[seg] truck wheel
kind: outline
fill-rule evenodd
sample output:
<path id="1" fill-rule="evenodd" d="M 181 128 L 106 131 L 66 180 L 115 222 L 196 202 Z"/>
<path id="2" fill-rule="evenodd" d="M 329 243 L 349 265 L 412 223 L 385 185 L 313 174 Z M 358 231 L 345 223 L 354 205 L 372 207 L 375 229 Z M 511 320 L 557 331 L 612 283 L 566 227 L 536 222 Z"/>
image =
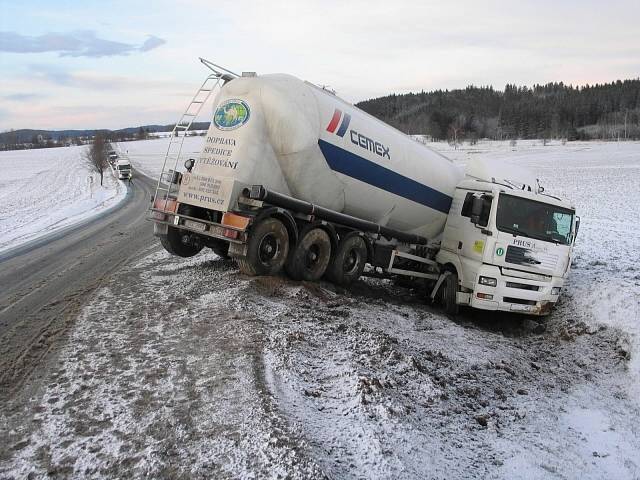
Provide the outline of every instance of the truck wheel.
<path id="1" fill-rule="evenodd" d="M 168 227 L 167 234 L 159 236 L 160 241 L 165 250 L 171 254 L 182 257 L 191 257 L 199 253 L 202 248 L 202 246 L 189 245 L 182 242 L 182 236 L 179 230 L 173 227 Z"/>
<path id="2" fill-rule="evenodd" d="M 286 228 L 282 222 L 275 218 L 267 218 L 253 226 L 250 233 L 246 257 L 239 258 L 237 259 L 240 270 L 244 274 L 253 276 L 258 275 L 274 275 L 280 272 L 283 267 L 288 255 L 289 249 L 289 238 Z"/>
<path id="3" fill-rule="evenodd" d="M 285 265 L 285 268 L 290 277 L 295 280 L 315 281 L 321 278 L 325 272 L 329 263 L 331 256 L 331 241 L 327 232 L 320 228 L 311 228 L 305 231 L 302 231 L 298 242 L 293 249 Z"/>
<path id="4" fill-rule="evenodd" d="M 458 279 L 456 272 L 449 272 L 440 288 L 442 301 L 444 312 L 448 315 L 454 316 L 458 314 L 459 308 L 457 301 Z"/>
<path id="5" fill-rule="evenodd" d="M 222 259 L 229 259 L 229 253 L 228 255 L 230 244 L 228 242 L 221 240 L 219 241 L 212 241 L 210 245 L 211 250 Z"/>
<path id="6" fill-rule="evenodd" d="M 360 235 L 355 234 L 347 236 L 341 240 L 327 271 L 327 278 L 332 282 L 339 285 L 346 286 L 359 278 L 365 266 L 367 259 L 367 247 Z"/>

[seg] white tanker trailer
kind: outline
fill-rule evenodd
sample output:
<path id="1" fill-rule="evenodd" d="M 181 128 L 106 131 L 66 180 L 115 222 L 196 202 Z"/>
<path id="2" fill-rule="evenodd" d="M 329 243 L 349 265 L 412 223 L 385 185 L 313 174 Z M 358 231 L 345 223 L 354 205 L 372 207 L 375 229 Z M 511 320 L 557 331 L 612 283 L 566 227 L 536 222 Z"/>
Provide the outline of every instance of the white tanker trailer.
<path id="1" fill-rule="evenodd" d="M 185 170 L 178 171 L 181 143 L 180 130 L 186 130 L 193 119 L 212 90 L 206 81 L 176 127 L 151 209 L 155 234 L 169 252 L 183 257 L 195 255 L 204 247 L 212 248 L 218 255 L 235 257 L 243 273 L 251 275 L 274 275 L 284 269 L 292 279 L 311 281 L 324 277 L 343 286 L 356 280 L 369 264 L 368 274 L 427 280 L 431 299 L 440 298 L 448 313 L 455 313 L 460 305 L 541 315 L 548 314 L 558 298 L 569 269 L 579 221 L 571 204 L 543 193 L 536 180 L 530 181 L 488 171 L 485 164 L 469 166 L 466 173 L 451 161 L 327 91 L 289 75 L 237 76 L 214 65 L 216 73 L 207 79 L 223 84 L 215 96 L 212 121 L 199 158 L 185 161 Z M 173 168 L 168 171 L 166 162 L 173 161 Z"/>

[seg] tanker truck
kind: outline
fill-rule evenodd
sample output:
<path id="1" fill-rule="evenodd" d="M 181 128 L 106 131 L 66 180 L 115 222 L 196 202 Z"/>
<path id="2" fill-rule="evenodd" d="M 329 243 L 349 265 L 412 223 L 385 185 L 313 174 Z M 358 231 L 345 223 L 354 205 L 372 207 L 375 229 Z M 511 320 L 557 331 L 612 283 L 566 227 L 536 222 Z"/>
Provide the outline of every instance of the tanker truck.
<path id="1" fill-rule="evenodd" d="M 483 164 L 468 164 L 466 171 L 445 157 L 336 96 L 333 92 L 285 74 L 259 75 L 247 73 L 240 76 L 211 64 L 215 74 L 207 78 L 215 85 L 203 84 L 175 129 L 152 203 L 150 216 L 155 234 L 168 253 L 189 258 L 205 248 L 236 260 L 241 272 L 248 275 L 276 275 L 283 271 L 294 280 L 315 281 L 322 278 L 346 286 L 364 274 L 425 282 L 428 298 L 441 302 L 447 314 L 455 314 L 460 306 L 541 315 L 548 315 L 557 301 L 571 265 L 572 250 L 580 223 L 573 206 L 565 200 L 547 195 L 536 181 Z M 213 90 L 215 94 L 212 120 L 199 157 L 180 164 L 181 136 Z"/>

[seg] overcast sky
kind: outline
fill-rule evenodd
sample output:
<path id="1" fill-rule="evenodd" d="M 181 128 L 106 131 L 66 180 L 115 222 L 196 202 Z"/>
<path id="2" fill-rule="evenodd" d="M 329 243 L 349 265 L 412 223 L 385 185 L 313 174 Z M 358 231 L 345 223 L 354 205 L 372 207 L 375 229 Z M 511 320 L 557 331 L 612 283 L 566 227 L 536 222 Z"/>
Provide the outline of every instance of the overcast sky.
<path id="1" fill-rule="evenodd" d="M 59 1 L 0 0 L 0 130 L 27 128 L 61 129 L 74 128 L 118 128 L 154 123 L 165 124 L 175 122 L 208 71 L 197 61 L 201 55 L 234 71 L 285 72 L 335 89 L 339 95 L 352 102 L 396 92 L 461 88 L 473 83 L 502 89 L 506 83 L 525 85 L 555 81 L 581 85 L 640 77 L 640 0 L 594 0 L 480 1 L 358 1 L 348 0 L 248 2 L 243 0 Z"/>

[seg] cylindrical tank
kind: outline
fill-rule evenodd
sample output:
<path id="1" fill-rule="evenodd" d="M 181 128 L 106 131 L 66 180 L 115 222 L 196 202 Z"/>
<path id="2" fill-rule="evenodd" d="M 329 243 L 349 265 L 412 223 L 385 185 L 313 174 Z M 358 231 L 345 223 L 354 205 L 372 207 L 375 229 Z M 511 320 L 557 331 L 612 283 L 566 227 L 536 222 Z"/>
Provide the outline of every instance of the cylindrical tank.
<path id="1" fill-rule="evenodd" d="M 455 186 L 463 177 L 463 171 L 446 158 L 325 90 L 288 75 L 276 74 L 237 78 L 224 85 L 215 101 L 213 120 L 194 172 L 206 176 L 232 178 L 247 185 L 260 184 L 272 190 L 401 231 L 414 233 L 430 238 L 440 233 L 444 225 Z"/>

